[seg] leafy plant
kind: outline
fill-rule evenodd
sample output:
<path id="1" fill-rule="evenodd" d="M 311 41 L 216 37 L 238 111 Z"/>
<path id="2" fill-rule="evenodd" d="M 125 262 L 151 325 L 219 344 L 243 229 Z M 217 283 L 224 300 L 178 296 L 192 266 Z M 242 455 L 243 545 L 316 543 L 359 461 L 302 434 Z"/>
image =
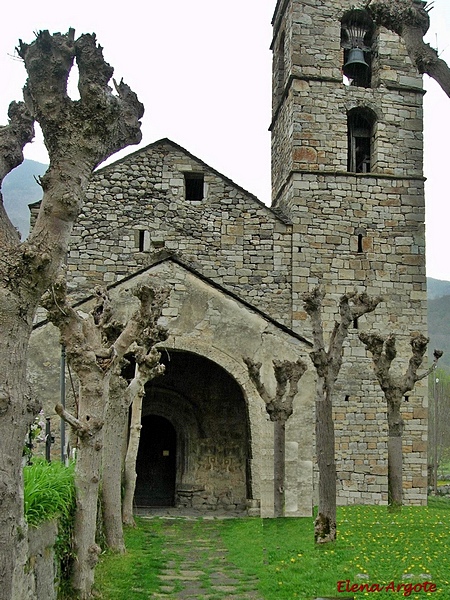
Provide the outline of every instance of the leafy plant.
<path id="1" fill-rule="evenodd" d="M 72 538 L 75 506 L 74 463 L 67 467 L 58 462 L 49 463 L 43 459 L 34 459 L 32 464 L 24 468 L 24 491 L 25 517 L 29 525 L 35 527 L 54 518 L 58 518 L 58 534 L 55 546 L 55 553 L 59 566 L 58 573 L 60 598 L 71 598 L 71 592 L 69 582 L 71 569 L 73 561 Z"/>
<path id="2" fill-rule="evenodd" d="M 74 474 L 74 464 L 67 467 L 58 462 L 49 463 L 43 459 L 35 459 L 33 464 L 24 468 L 24 501 L 25 517 L 29 525 L 36 526 L 53 518 L 71 514 L 75 500 L 75 491 L 73 478 Z"/>

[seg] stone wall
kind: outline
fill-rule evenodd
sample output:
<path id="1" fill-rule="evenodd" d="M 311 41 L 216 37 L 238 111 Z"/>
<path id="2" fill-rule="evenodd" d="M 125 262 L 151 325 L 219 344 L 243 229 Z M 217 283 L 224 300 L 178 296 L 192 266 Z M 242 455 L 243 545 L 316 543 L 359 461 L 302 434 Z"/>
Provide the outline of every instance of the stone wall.
<path id="1" fill-rule="evenodd" d="M 302 305 L 302 294 L 320 283 L 327 293 L 323 316 L 328 334 L 333 329 L 339 295 L 355 289 L 384 297 L 384 301 L 373 314 L 361 319 L 347 339 L 344 364 L 338 382 L 335 401 L 335 421 L 340 502 L 387 502 L 387 429 L 385 400 L 373 373 L 372 362 L 358 338 L 358 329 L 397 334 L 399 357 L 392 368 L 399 374 L 405 371 L 410 354 L 409 335 L 416 331 L 426 333 L 426 301 L 422 105 L 422 84 L 399 37 L 381 29 L 375 29 L 371 81 L 368 88 L 344 84 L 341 68 L 344 58 L 340 40 L 341 18 L 354 6 L 351 1 L 325 0 L 319 3 L 308 0 L 291 0 L 280 4 L 274 19 L 274 82 L 284 81 L 284 92 L 277 95 L 279 102 L 274 104 L 272 131 L 273 204 L 292 220 L 293 263 L 292 268 L 293 328 L 310 336 L 308 320 Z M 405 499 L 412 503 L 426 503 L 426 429 L 427 403 L 425 386 L 419 385 L 404 405 Z M 363 108 L 375 118 L 371 140 L 370 173 L 348 173 L 348 116 L 350 111 Z M 283 60 L 276 56 L 284 40 Z M 276 74 L 283 61 L 283 78 Z"/>
<path id="2" fill-rule="evenodd" d="M 171 293 L 160 322 L 168 328 L 169 338 L 161 347 L 164 362 L 168 364 L 167 375 L 154 380 L 147 388 L 143 406 L 143 416 L 156 415 L 169 420 L 177 433 L 177 467 L 176 482 L 178 503 L 204 509 L 224 508 L 241 509 L 248 503 L 266 517 L 273 517 L 273 428 L 263 402 L 250 378 L 243 358 L 250 357 L 261 364 L 261 377 L 269 393 L 274 394 L 276 386 L 272 362 L 274 357 L 295 362 L 300 358 L 307 363 L 310 345 L 305 339 L 251 306 L 245 299 L 241 299 L 202 277 L 173 258 L 167 258 L 111 287 L 110 292 L 113 305 L 125 320 L 136 309 L 136 299 L 130 291 L 140 283 L 169 286 Z M 310 516 L 313 504 L 313 427 L 314 374 L 310 368 L 303 376 L 294 403 L 294 411 L 287 424 L 286 513 L 291 516 Z M 46 414 L 53 414 L 60 373 L 53 366 L 59 364 L 59 350 L 55 328 L 47 324 L 37 329 L 31 340 L 29 362 L 32 379 L 39 386 L 39 396 L 45 407 Z M 77 306 L 84 314 L 92 308 L 92 298 Z"/>
<path id="3" fill-rule="evenodd" d="M 89 186 L 83 211 L 74 229 L 68 258 L 69 286 L 76 297 L 80 297 L 98 284 L 110 284 L 151 263 L 161 250 L 175 253 L 205 276 L 246 297 L 262 310 L 286 323 L 290 322 L 290 230 L 288 222 L 259 201 L 172 142 L 165 139 L 97 172 Z M 185 199 L 184 173 L 203 173 L 205 196 L 202 201 L 190 201 Z"/>
<path id="4" fill-rule="evenodd" d="M 69 287 L 75 299 L 83 299 L 95 285 L 109 285 L 130 304 L 129 288 L 159 266 L 162 252 L 180 259 L 174 268 L 160 267 L 173 292 L 164 313 L 174 350 L 194 353 L 220 364 L 239 385 L 245 398 L 251 450 L 246 457 L 252 476 L 252 500 L 261 500 L 261 514 L 270 516 L 273 493 L 273 433 L 257 394 L 243 367 L 242 356 L 262 357 L 265 379 L 273 385 L 271 364 L 284 334 L 289 340 L 287 356 L 295 356 L 295 343 L 308 363 L 306 393 L 301 393 L 287 428 L 287 514 L 310 514 L 313 490 L 312 476 L 314 415 L 312 397 L 314 370 L 307 357 L 311 329 L 302 304 L 302 294 L 321 282 L 327 293 L 323 316 L 328 335 L 333 328 L 339 296 L 356 288 L 385 298 L 375 313 L 359 320 L 345 345 L 345 360 L 336 389 L 335 420 L 340 503 L 387 503 L 387 433 L 385 401 L 373 374 L 372 363 L 358 339 L 358 328 L 398 335 L 398 358 L 393 368 L 401 374 L 410 355 L 409 336 L 414 331 L 426 332 L 426 298 L 423 177 L 422 170 L 422 85 L 399 38 L 381 29 L 375 32 L 371 85 L 367 88 L 344 85 L 341 69 L 344 55 L 340 42 L 341 19 L 354 3 L 350 0 L 290 0 L 278 3 L 274 23 L 274 95 L 272 125 L 273 208 L 268 208 L 250 194 L 170 140 L 162 140 L 96 172 L 89 187 L 83 212 L 74 230 L 68 257 Z M 426 388 L 419 385 L 403 407 L 406 502 L 426 503 Z M 370 173 L 348 173 L 348 112 L 362 107 L 374 115 Z M 48 394 L 39 375 L 44 372 L 55 380 L 58 368 L 43 355 L 35 354 L 41 365 L 30 374 L 44 395 Z M 202 198 L 188 199 L 186 177 L 193 174 L 203 181 Z M 217 421 L 203 437 L 206 457 L 222 423 L 217 412 Z M 210 486 L 205 503 L 222 494 Z M 203 487 L 207 468 L 197 471 Z M 56 396 L 56 383 L 47 386 Z"/>

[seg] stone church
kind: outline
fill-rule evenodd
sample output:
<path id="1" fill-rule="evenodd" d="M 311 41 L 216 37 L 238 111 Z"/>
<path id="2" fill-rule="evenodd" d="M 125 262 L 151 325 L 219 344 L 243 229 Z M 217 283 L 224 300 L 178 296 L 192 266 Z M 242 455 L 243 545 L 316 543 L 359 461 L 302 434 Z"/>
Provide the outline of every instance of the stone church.
<path id="1" fill-rule="evenodd" d="M 309 516 L 317 499 L 314 435 L 315 371 L 308 355 L 312 347 L 310 322 L 303 308 L 302 295 L 320 283 L 327 293 L 323 316 L 327 333 L 332 330 L 340 295 L 355 289 L 385 298 L 375 312 L 352 324 L 336 393 L 334 413 L 339 504 L 387 503 L 387 425 L 385 400 L 372 371 L 372 362 L 358 338 L 358 330 L 396 333 L 399 352 L 396 368 L 403 372 L 410 355 L 409 338 L 412 331 L 426 332 L 426 299 L 422 114 L 423 84 L 397 35 L 376 27 L 365 10 L 354 10 L 351 0 L 278 0 L 273 18 L 272 203 L 270 207 L 175 142 L 164 138 L 94 173 L 82 213 L 75 228 L 67 260 L 70 293 L 81 310 L 88 310 L 94 285 L 108 286 L 113 299 L 125 312 L 130 309 L 132 287 L 144 280 L 169 285 L 171 293 L 162 317 L 170 335 L 161 350 L 167 373 L 149 383 L 144 400 L 136 498 L 137 506 L 181 505 L 206 509 L 251 507 L 252 515 L 273 516 L 273 424 L 243 362 L 247 356 L 261 363 L 261 376 L 268 390 L 274 393 L 273 359 L 304 360 L 309 368 L 300 380 L 293 412 L 286 425 L 285 515 Z M 427 477 L 427 405 L 425 385 L 419 386 L 404 403 L 404 502 L 425 505 Z M 44 322 L 37 324 L 31 346 L 30 377 L 48 412 L 60 400 L 58 331 Z"/>

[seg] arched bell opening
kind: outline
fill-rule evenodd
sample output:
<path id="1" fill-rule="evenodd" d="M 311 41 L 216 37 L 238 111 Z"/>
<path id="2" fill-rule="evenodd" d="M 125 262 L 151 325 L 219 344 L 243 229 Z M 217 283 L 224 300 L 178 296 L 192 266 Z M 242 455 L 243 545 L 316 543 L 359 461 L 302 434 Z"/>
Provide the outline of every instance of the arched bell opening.
<path id="1" fill-rule="evenodd" d="M 356 107 L 349 111 L 347 116 L 348 136 L 348 161 L 347 168 L 348 172 L 357 173 L 367 173 L 372 172 L 375 161 L 374 152 L 374 136 L 376 120 L 376 115 L 372 110 L 366 107 Z"/>
<path id="2" fill-rule="evenodd" d="M 341 48 L 343 48 L 343 64 L 342 68 L 345 82 L 352 86 L 361 87 L 370 87 L 372 75 L 372 57 L 373 37 L 375 29 L 375 25 L 371 17 L 367 11 L 360 9 L 357 9 L 346 12 L 341 21 Z"/>

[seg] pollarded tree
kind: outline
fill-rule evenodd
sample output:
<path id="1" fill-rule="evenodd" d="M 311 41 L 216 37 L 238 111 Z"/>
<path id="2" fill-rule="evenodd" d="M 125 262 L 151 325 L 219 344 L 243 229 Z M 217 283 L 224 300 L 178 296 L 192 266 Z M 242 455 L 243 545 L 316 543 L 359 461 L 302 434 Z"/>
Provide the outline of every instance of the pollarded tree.
<path id="1" fill-rule="evenodd" d="M 107 292 L 100 288 L 96 288 L 96 304 L 89 314 L 81 313 L 70 306 L 66 294 L 65 277 L 61 277 L 43 297 L 42 304 L 47 309 L 49 320 L 60 329 L 61 343 L 65 346 L 68 363 L 79 379 L 78 415 L 69 414 L 60 404 L 55 410 L 72 428 L 78 439 L 75 475 L 76 497 L 76 507 L 74 529 L 74 550 L 76 558 L 73 568 L 72 585 L 81 600 L 90 599 L 95 568 L 100 550 L 95 540 L 100 479 L 101 481 L 102 455 L 107 464 L 103 464 L 104 480 L 120 490 L 120 471 L 116 481 L 112 482 L 109 467 L 113 462 L 110 438 L 108 446 L 110 452 L 103 456 L 105 417 L 110 417 L 115 408 L 111 404 L 115 398 L 111 398 L 109 393 L 111 377 L 132 345 L 145 336 L 145 331 L 155 320 L 153 316 L 155 291 L 146 284 L 139 285 L 133 293 L 140 299 L 140 306 L 125 323 L 115 317 L 114 310 Z M 142 352 L 138 352 L 142 373 L 147 373 L 146 360 L 154 357 L 142 356 Z M 106 506 L 107 514 L 112 513 L 111 498 L 107 498 Z M 168 297 L 166 293 L 157 309 L 156 320 L 160 315 L 163 301 Z M 116 452 L 120 457 L 122 444 L 116 439 Z M 108 535 L 111 530 L 111 523 L 105 523 Z M 109 436 L 114 436 L 115 430 L 110 425 Z M 120 501 L 117 510 L 120 519 Z M 123 426 L 120 434 L 125 435 Z"/>
<path id="2" fill-rule="evenodd" d="M 23 160 L 22 148 L 33 138 L 33 121 L 39 121 L 49 156 L 50 166 L 41 180 L 43 197 L 36 222 L 27 240 L 22 242 L 0 203 L 0 348 L 0 579 L 0 600 L 21 600 L 26 597 L 25 590 L 26 530 L 23 513 L 22 449 L 27 429 L 39 408 L 32 402 L 26 381 L 26 355 L 34 317 L 41 297 L 55 279 L 65 258 L 73 224 L 81 209 L 85 191 L 93 170 L 104 160 L 122 148 L 141 141 L 140 120 L 143 114 L 143 107 L 129 87 L 122 82 L 115 84 L 115 94 L 108 85 L 113 73 L 112 67 L 106 63 L 94 35 L 83 35 L 75 40 L 74 29 L 67 33 L 50 35 L 48 31 L 41 31 L 30 45 L 20 42 L 18 53 L 24 63 L 28 76 L 24 91 L 24 103 L 13 103 L 9 109 L 9 125 L 0 128 L 0 175 L 2 179 Z M 73 102 L 67 94 L 67 81 L 75 60 L 78 67 L 79 100 Z"/>
<path id="3" fill-rule="evenodd" d="M 319 508 L 315 523 L 315 541 L 320 544 L 336 540 L 336 482 L 335 441 L 333 417 L 333 400 L 335 385 L 343 362 L 343 347 L 350 327 L 354 321 L 365 314 L 373 311 L 382 300 L 380 297 L 371 297 L 364 293 L 346 293 L 339 300 L 339 318 L 336 322 L 328 343 L 328 350 L 325 346 L 324 328 L 322 318 L 322 304 L 325 294 L 321 288 L 317 287 L 312 291 L 303 295 L 305 312 L 311 317 L 314 348 L 310 355 L 317 373 L 315 413 L 316 423 L 315 434 L 317 459 L 319 475 Z"/>
<path id="4" fill-rule="evenodd" d="M 359 337 L 365 346 L 372 354 L 375 374 L 386 399 L 387 405 L 388 431 L 388 497 L 390 506 L 401 506 L 403 496 L 402 473 L 403 454 L 402 449 L 402 439 L 404 424 L 401 414 L 401 404 L 407 393 L 413 390 L 416 383 L 430 374 L 437 367 L 437 362 L 442 355 L 441 351 L 434 350 L 434 363 L 425 373 L 418 375 L 417 371 L 421 366 L 427 350 L 429 339 L 418 333 L 411 335 L 411 342 L 412 354 L 406 372 L 401 376 L 393 374 L 391 370 L 392 364 L 397 355 L 396 344 L 396 338 L 394 334 L 384 337 L 380 335 L 361 332 Z"/>
<path id="5" fill-rule="evenodd" d="M 430 45 L 424 42 L 423 38 L 430 26 L 429 9 L 426 1 L 418 0 L 366 0 L 366 7 L 377 24 L 398 34 L 404 41 L 409 56 L 411 60 L 421 74 L 427 74 L 438 83 L 446 94 L 450 97 L 450 69 L 446 63 Z"/>
<path id="6" fill-rule="evenodd" d="M 108 402 L 106 407 L 102 467 L 103 474 L 101 492 L 105 535 L 108 548 L 122 553 L 125 549 L 122 522 L 133 525 L 133 503 L 136 479 L 136 461 L 139 442 L 141 405 L 147 382 L 164 373 L 165 367 L 160 362 L 161 356 L 155 345 L 165 341 L 168 335 L 167 329 L 158 323 L 163 308 L 170 294 L 169 289 L 148 285 L 144 288 L 147 295 L 145 305 L 142 301 L 142 287 L 137 292 L 141 298 L 141 326 L 135 341 L 130 348 L 135 365 L 134 377 L 128 382 L 122 375 L 122 365 L 119 361 L 111 377 Z M 129 408 L 132 407 L 132 415 L 139 414 L 138 427 L 134 426 L 133 415 L 129 426 Z M 122 501 L 122 483 L 124 492 Z"/>
<path id="7" fill-rule="evenodd" d="M 298 389 L 298 382 L 307 369 L 306 364 L 300 359 L 295 362 L 274 360 L 273 365 L 276 384 L 275 396 L 271 395 L 262 381 L 260 375 L 261 363 L 256 362 L 249 358 L 243 358 L 247 366 L 250 378 L 254 384 L 260 396 L 265 403 L 267 412 L 274 425 L 274 517 L 283 517 L 285 508 L 285 433 L 287 421 L 293 412 L 293 401 Z"/>
<path id="8" fill-rule="evenodd" d="M 161 357 L 154 345 L 157 341 L 163 341 L 166 337 L 152 339 L 156 340 L 147 346 L 142 345 L 142 351 L 135 353 L 136 361 L 136 368 L 134 377 L 128 386 L 124 401 L 131 410 L 128 441 L 123 466 L 123 496 L 121 518 L 123 524 L 134 528 L 135 524 L 133 513 L 134 497 L 137 479 L 136 465 L 140 439 L 141 429 L 142 402 L 145 394 L 145 384 L 152 379 L 164 372 L 164 366 L 159 363 Z"/>

